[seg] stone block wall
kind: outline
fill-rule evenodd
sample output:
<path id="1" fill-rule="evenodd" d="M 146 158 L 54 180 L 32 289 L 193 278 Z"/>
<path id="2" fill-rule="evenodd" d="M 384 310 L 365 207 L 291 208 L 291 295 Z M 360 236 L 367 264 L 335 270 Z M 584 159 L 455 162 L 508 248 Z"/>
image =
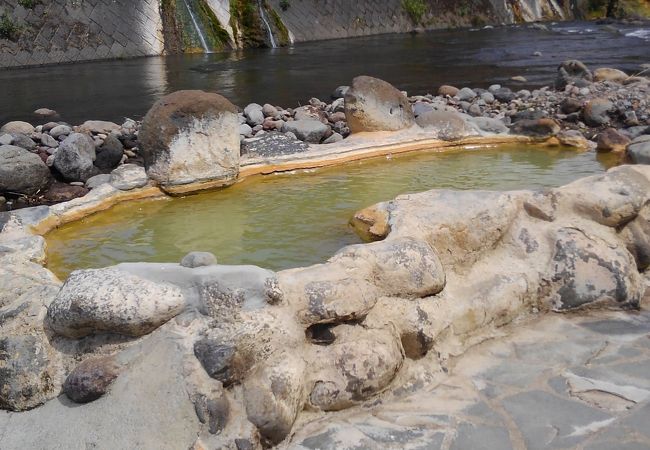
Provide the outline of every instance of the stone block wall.
<path id="1" fill-rule="evenodd" d="M 17 67 L 116 58 L 162 54 L 163 50 L 162 24 L 158 0 L 38 0 L 32 8 L 22 6 L 18 0 L 0 0 L 0 16 L 5 14 L 9 21 L 17 27 L 14 40 L 0 38 L 0 67 Z"/>

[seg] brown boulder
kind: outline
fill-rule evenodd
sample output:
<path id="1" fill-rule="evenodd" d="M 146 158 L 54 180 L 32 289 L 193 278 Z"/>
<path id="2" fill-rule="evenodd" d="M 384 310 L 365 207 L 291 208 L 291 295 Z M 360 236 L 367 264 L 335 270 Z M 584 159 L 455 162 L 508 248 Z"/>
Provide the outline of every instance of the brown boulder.
<path id="1" fill-rule="evenodd" d="M 611 152 L 624 152 L 631 141 L 628 137 L 622 134 L 613 128 L 608 128 L 599 134 L 597 140 L 597 151 L 602 153 Z"/>
<path id="2" fill-rule="evenodd" d="M 176 92 L 164 97 L 155 103 L 144 118 L 139 136 L 141 144 L 141 150 L 148 176 L 160 184 L 163 189 L 170 193 L 181 193 L 195 190 L 232 184 L 238 176 L 240 150 L 239 127 L 236 107 L 226 99 L 218 94 L 195 90 Z"/>
<path id="3" fill-rule="evenodd" d="M 448 96 L 453 97 L 458 94 L 459 90 L 459 89 L 453 86 L 447 85 L 442 85 L 438 90 L 438 95 L 444 96 Z"/>
<path id="4" fill-rule="evenodd" d="M 379 79 L 367 76 L 359 76 L 354 79 L 350 88 L 345 95 L 345 113 L 349 127 L 352 133 L 372 131 L 395 131 L 412 127 L 415 123 L 413 111 L 406 96 L 389 83 Z"/>

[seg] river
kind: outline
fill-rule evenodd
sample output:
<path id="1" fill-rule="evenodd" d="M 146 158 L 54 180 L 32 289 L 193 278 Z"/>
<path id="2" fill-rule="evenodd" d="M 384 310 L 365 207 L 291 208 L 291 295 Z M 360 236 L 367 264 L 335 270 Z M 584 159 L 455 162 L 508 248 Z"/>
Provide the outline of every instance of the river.
<path id="1" fill-rule="evenodd" d="M 463 29 L 435 31 L 417 34 L 386 35 L 298 44 L 290 48 L 248 50 L 229 53 L 155 57 L 84 63 L 24 69 L 0 70 L 0 124 L 10 120 L 38 121 L 31 112 L 40 107 L 56 109 L 64 120 L 76 125 L 89 118 L 120 122 L 126 117 L 140 119 L 156 100 L 167 93 L 182 89 L 200 89 L 219 92 L 241 108 L 250 102 L 271 103 L 285 107 L 294 107 L 314 96 L 325 100 L 337 85 L 348 84 L 354 76 L 365 74 L 382 78 L 407 91 L 420 94 L 435 91 L 439 85 L 447 83 L 459 86 L 486 87 L 493 83 L 530 88 L 544 85 L 551 81 L 560 62 L 574 57 L 594 68 L 605 65 L 636 73 L 641 63 L 650 63 L 650 25 L 599 25 L 587 22 L 547 24 L 548 32 L 529 25 L 508 26 L 476 30 Z M 515 74 L 528 78 L 528 83 L 517 85 L 508 81 Z"/>

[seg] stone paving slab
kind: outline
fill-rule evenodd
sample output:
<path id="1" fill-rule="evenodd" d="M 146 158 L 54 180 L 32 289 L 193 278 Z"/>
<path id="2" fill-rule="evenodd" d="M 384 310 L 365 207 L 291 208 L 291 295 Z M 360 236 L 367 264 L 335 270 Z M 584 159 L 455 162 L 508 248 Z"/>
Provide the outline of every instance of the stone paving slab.
<path id="1" fill-rule="evenodd" d="M 450 449 L 469 450 L 492 449 L 580 449 L 588 450 L 621 449 L 650 449 L 650 310 L 650 297 L 647 293 L 642 312 L 593 311 L 567 315 L 537 313 L 523 323 L 507 326 L 503 335 L 476 346 L 450 364 L 432 384 L 403 389 L 361 407 L 300 424 L 286 449 Z"/>

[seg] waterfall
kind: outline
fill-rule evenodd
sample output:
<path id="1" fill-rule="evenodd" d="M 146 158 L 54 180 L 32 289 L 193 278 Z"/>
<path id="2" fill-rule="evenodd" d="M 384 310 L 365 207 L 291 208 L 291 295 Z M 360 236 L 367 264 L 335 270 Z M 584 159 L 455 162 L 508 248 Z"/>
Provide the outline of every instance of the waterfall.
<path id="1" fill-rule="evenodd" d="M 267 19 L 265 10 L 264 9 L 263 5 L 262 0 L 258 0 L 258 1 L 260 16 L 262 20 L 267 31 L 272 48 L 276 48 L 277 46 L 272 30 L 272 29 Z"/>
<path id="2" fill-rule="evenodd" d="M 204 51 L 206 53 L 211 53 L 206 41 L 205 37 L 203 33 L 189 4 L 188 5 L 188 0 L 183 0 L 184 3 L 187 9 L 191 19 L 194 27 L 197 33 Z"/>

